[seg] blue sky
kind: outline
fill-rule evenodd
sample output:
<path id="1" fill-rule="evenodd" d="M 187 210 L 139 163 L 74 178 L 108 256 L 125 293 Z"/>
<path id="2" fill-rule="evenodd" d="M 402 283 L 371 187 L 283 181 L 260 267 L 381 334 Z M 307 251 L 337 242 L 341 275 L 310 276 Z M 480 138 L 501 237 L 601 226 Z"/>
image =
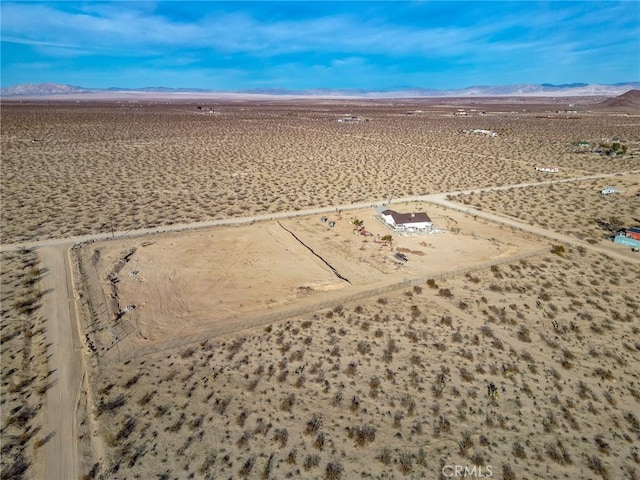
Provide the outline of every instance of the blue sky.
<path id="1" fill-rule="evenodd" d="M 227 91 L 265 88 L 302 89 L 324 88 L 381 89 L 412 87 L 448 89 L 479 85 L 504 85 L 530 83 L 614 83 L 640 80 L 640 3 L 634 0 L 618 2 L 531 2 L 527 1 L 443 2 L 248 2 L 178 1 L 144 2 L 1 1 L 1 87 L 24 83 L 56 82 L 94 88 L 159 86 L 213 89 Z"/>

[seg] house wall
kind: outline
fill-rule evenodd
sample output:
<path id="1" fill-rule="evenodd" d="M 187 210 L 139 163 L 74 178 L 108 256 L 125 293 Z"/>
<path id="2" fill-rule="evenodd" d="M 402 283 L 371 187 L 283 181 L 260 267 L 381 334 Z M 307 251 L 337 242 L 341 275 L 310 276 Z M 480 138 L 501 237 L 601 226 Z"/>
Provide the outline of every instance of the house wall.
<path id="1" fill-rule="evenodd" d="M 394 220 L 392 216 L 391 215 L 387 215 L 381 214 L 382 217 L 386 223 L 395 227 L 396 225 Z"/>
<path id="2" fill-rule="evenodd" d="M 418 223 L 402 224 L 398 225 L 398 228 L 407 229 L 413 228 L 416 229 L 430 229 L 432 225 L 432 223 L 428 222 L 416 222 Z"/>

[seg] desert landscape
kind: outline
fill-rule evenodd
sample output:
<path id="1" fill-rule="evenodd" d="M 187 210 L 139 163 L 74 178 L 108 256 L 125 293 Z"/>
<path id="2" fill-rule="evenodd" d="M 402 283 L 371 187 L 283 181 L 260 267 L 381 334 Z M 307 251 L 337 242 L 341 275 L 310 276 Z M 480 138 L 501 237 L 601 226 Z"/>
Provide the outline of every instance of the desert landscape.
<path id="1" fill-rule="evenodd" d="M 640 115 L 624 103 L 581 98 L 567 115 L 567 99 L 466 99 L 207 101 L 2 101 L 2 291 L 2 478 L 162 479 L 211 478 L 408 478 L 597 479 L 640 478 L 640 256 L 610 240 L 618 229 L 640 224 Z M 406 235 L 385 225 L 380 213 L 385 208 L 404 213 L 427 213 L 436 232 Z M 542 164 L 559 168 L 555 174 L 534 170 Z M 610 195 L 600 193 L 608 185 L 620 191 Z"/>

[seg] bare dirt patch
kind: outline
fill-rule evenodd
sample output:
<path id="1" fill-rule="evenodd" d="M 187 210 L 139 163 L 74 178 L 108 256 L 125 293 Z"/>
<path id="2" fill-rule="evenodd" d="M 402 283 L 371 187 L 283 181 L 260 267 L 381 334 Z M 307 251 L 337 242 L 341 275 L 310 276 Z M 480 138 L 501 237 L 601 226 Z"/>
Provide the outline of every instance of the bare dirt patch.
<path id="1" fill-rule="evenodd" d="M 404 236 L 393 233 L 391 243 L 380 240 L 391 231 L 378 220 L 374 209 L 338 212 L 321 221 L 321 216 L 302 217 L 238 227 L 227 227 L 177 234 L 166 234 L 143 238 L 93 243 L 82 248 L 84 270 L 95 270 L 93 281 L 100 283 L 109 314 L 102 317 L 101 335 L 96 337 L 97 347 L 109 349 L 117 341 L 120 352 L 159 341 L 206 332 L 224 331 L 226 324 L 249 319 L 262 323 L 286 314 L 291 316 L 294 309 L 311 309 L 370 291 L 430 277 L 437 277 L 494 261 L 502 261 L 537 251 L 544 245 L 533 237 L 428 204 L 412 204 L 393 207 L 403 211 L 426 209 L 442 233 L 426 235 Z M 356 218 L 362 220 L 369 235 L 359 234 L 351 221 Z M 395 252 L 405 252 L 406 262 L 394 258 Z"/>

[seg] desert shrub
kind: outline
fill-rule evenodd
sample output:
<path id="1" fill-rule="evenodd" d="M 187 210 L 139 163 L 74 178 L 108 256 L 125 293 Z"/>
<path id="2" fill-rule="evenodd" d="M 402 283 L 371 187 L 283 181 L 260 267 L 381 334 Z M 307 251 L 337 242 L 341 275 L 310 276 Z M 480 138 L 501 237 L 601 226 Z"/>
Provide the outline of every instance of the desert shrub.
<path id="1" fill-rule="evenodd" d="M 484 326 L 480 327 L 480 330 L 484 338 L 485 337 L 492 338 L 494 335 L 492 329 L 487 325 L 482 325 Z"/>
<path id="2" fill-rule="evenodd" d="M 509 464 L 502 464 L 502 479 L 505 480 L 516 480 L 516 478 L 515 474 L 513 470 Z"/>
<path id="3" fill-rule="evenodd" d="M 305 457 L 303 464 L 303 468 L 307 471 L 311 470 L 313 468 L 318 466 L 320 462 L 320 456 L 317 454 L 310 454 Z"/>
<path id="4" fill-rule="evenodd" d="M 439 289 L 438 295 L 445 298 L 452 298 L 453 296 L 453 294 L 449 288 L 443 288 Z"/>
<path id="5" fill-rule="evenodd" d="M 517 458 L 524 459 L 527 457 L 526 452 L 524 448 L 520 443 L 521 442 L 515 441 L 517 442 L 514 442 L 512 450 L 513 456 Z"/>
<path id="6" fill-rule="evenodd" d="M 460 368 L 459 371 L 461 377 L 463 381 L 470 382 L 474 380 L 475 378 L 472 372 L 471 372 L 465 368 Z"/>
<path id="7" fill-rule="evenodd" d="M 8 460 L 6 466 L 2 469 L 1 476 L 2 479 L 21 479 L 30 467 L 30 463 L 21 451 L 17 452 L 13 459 L 11 464 Z"/>
<path id="8" fill-rule="evenodd" d="M 189 348 L 182 352 L 180 356 L 181 356 L 182 359 L 185 359 L 190 357 L 196 352 L 195 348 L 191 347 L 189 347 Z"/>
<path id="9" fill-rule="evenodd" d="M 466 456 L 468 449 L 472 447 L 474 443 L 469 432 L 463 432 L 463 436 L 461 441 L 459 442 L 458 443 L 459 451 L 462 456 Z"/>
<path id="10" fill-rule="evenodd" d="M 250 456 L 245 462 L 239 472 L 239 475 L 244 478 L 248 477 L 250 474 L 254 466 L 256 457 L 254 456 Z"/>
<path id="11" fill-rule="evenodd" d="M 329 462 L 325 469 L 324 480 L 339 480 L 342 478 L 342 474 L 344 470 L 343 466 L 338 462 Z"/>
<path id="12" fill-rule="evenodd" d="M 530 332 L 528 328 L 526 326 L 522 325 L 519 330 L 517 334 L 518 339 L 523 342 L 527 342 L 529 343 L 532 341 L 530 336 Z"/>
<path id="13" fill-rule="evenodd" d="M 597 446 L 600 452 L 607 454 L 611 453 L 610 452 L 610 445 L 605 441 L 603 435 L 599 434 L 594 437 L 595 444 L 597 445 Z"/>
<path id="14" fill-rule="evenodd" d="M 249 441 L 253 436 L 253 431 L 249 429 L 250 430 L 246 430 L 238 440 L 236 444 L 240 448 L 242 448 L 248 445 Z"/>
<path id="15" fill-rule="evenodd" d="M 305 434 L 310 435 L 317 432 L 322 426 L 322 421 L 320 417 L 316 414 L 314 414 L 310 420 L 306 423 Z"/>
<path id="16" fill-rule="evenodd" d="M 484 454 L 480 452 L 475 452 L 474 454 L 469 457 L 469 458 L 473 465 L 480 466 L 484 466 L 486 463 L 486 459 Z"/>
<path id="17" fill-rule="evenodd" d="M 603 480 L 610 479 L 608 471 L 602 462 L 600 458 L 596 455 L 586 455 L 586 464 L 588 468 L 603 478 Z"/>
<path id="18" fill-rule="evenodd" d="M 322 450 L 324 447 L 326 439 L 324 433 L 320 432 L 317 436 L 314 442 L 314 447 L 318 449 L 318 450 Z"/>
<path id="19" fill-rule="evenodd" d="M 295 394 L 289 394 L 281 400 L 280 406 L 280 410 L 290 412 L 296 401 L 296 397 Z"/>
<path id="20" fill-rule="evenodd" d="M 279 443 L 281 448 L 285 448 L 284 447 L 287 443 L 289 436 L 287 429 L 276 429 L 274 433 L 274 435 L 273 440 Z"/>
<path id="21" fill-rule="evenodd" d="M 236 422 L 237 425 L 242 427 L 245 423 L 249 415 L 249 414 L 248 410 L 244 409 L 237 415 Z"/>
<path id="22" fill-rule="evenodd" d="M 560 464 L 571 464 L 572 462 L 571 458 L 569 454 L 564 446 L 560 440 L 555 441 L 557 442 L 549 442 L 545 444 L 545 450 L 548 456 L 553 460 Z"/>
<path id="23" fill-rule="evenodd" d="M 552 254 L 559 255 L 563 255 L 565 252 L 565 247 L 561 245 L 554 245 L 550 250 Z"/>
<path id="24" fill-rule="evenodd" d="M 413 471 L 413 459 L 414 461 L 413 455 L 407 452 L 401 452 L 398 458 L 398 462 L 399 468 L 402 473 L 406 475 Z"/>
<path id="25" fill-rule="evenodd" d="M 126 404 L 126 397 L 121 392 L 117 397 L 110 401 L 104 402 L 102 398 L 100 400 L 97 411 L 99 415 L 106 412 L 111 412 L 118 409 Z"/>
<path id="26" fill-rule="evenodd" d="M 136 384 L 139 379 L 142 375 L 143 374 L 139 373 L 130 378 L 124 385 L 123 387 L 125 388 L 129 388 L 135 384 Z"/>
<path id="27" fill-rule="evenodd" d="M 624 413 L 624 419 L 628 422 L 629 426 L 629 429 L 636 434 L 640 439 L 640 421 L 636 415 L 632 412 L 629 411 Z"/>
<path id="28" fill-rule="evenodd" d="M 392 461 L 391 450 L 387 447 L 386 447 L 381 450 L 380 454 L 376 457 L 379 461 L 385 465 L 389 465 Z"/>
<path id="29" fill-rule="evenodd" d="M 441 433 L 449 433 L 451 430 L 451 424 L 449 420 L 444 416 L 442 415 L 436 419 L 434 423 L 434 435 L 437 436 Z"/>
<path id="30" fill-rule="evenodd" d="M 365 355 L 371 352 L 371 346 L 368 342 L 364 341 L 360 341 L 357 346 L 357 350 L 360 354 Z"/>
<path id="31" fill-rule="evenodd" d="M 186 417 L 185 413 L 181 413 L 179 417 L 174 424 L 167 428 L 167 430 L 173 433 L 180 431 L 180 430 L 185 422 L 186 421 Z"/>
<path id="32" fill-rule="evenodd" d="M 376 429 L 370 424 L 366 424 L 355 427 L 348 428 L 348 436 L 354 440 L 355 444 L 359 446 L 363 446 L 374 441 L 376 434 Z"/>
<path id="33" fill-rule="evenodd" d="M 233 397 L 229 396 L 223 397 L 225 398 L 215 400 L 215 409 L 220 415 L 224 415 L 225 412 Z"/>
<path id="34" fill-rule="evenodd" d="M 413 415 L 415 411 L 416 405 L 416 403 L 414 399 L 408 394 L 404 394 L 400 402 L 402 407 L 406 409 L 408 415 Z"/>

